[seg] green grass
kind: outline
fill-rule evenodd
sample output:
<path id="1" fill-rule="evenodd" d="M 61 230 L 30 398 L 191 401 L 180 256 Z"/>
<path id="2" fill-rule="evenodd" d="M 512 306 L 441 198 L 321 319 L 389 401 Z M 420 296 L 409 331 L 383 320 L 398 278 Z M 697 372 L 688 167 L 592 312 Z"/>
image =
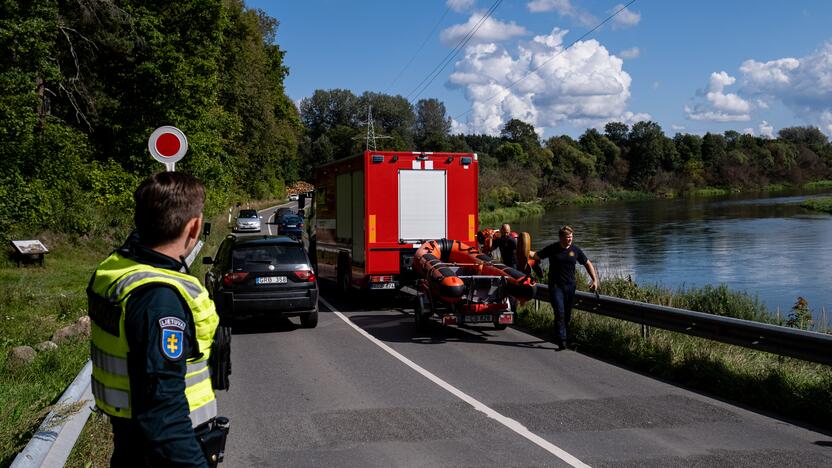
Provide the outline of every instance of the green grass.
<path id="1" fill-rule="evenodd" d="M 832 214 L 832 197 L 823 197 L 825 198 L 810 199 L 805 201 L 801 203 L 801 207 L 815 211 L 818 211 Z"/>
<path id="2" fill-rule="evenodd" d="M 86 339 L 61 345 L 58 350 L 39 353 L 33 365 L 20 369 L 11 369 L 6 363 L 8 352 L 13 347 L 23 345 L 31 346 L 49 339 L 55 330 L 73 323 L 87 312 L 85 290 L 89 278 L 96 265 L 114 246 L 102 241 L 81 241 L 63 236 L 44 234 L 38 237 L 51 249 L 45 260 L 45 268 L 34 266 L 18 267 L 6 257 L 0 263 L 0 465 L 6 466 L 24 446 L 49 410 L 88 359 L 89 345 Z"/>
<path id="3" fill-rule="evenodd" d="M 485 225 L 496 224 L 515 221 L 521 219 L 534 216 L 539 216 L 545 213 L 545 208 L 540 203 L 532 202 L 531 203 L 523 204 L 512 207 L 508 207 L 498 208 L 492 211 L 481 212 L 479 215 L 480 226 Z"/>
<path id="4" fill-rule="evenodd" d="M 832 367 L 787 358 L 659 329 L 650 329 L 647 337 L 643 336 L 641 325 L 576 310 L 570 327 L 571 343 L 579 350 L 673 382 L 760 409 L 832 429 Z M 757 299 L 746 294 L 732 291 L 723 286 L 673 291 L 656 286 L 640 287 L 621 278 L 602 282 L 603 293 L 635 300 L 772 323 L 782 322 L 769 313 Z M 553 316 L 550 304 L 529 302 L 519 309 L 519 323 L 536 334 L 549 337 L 553 328 Z"/>
<path id="5" fill-rule="evenodd" d="M 807 183 L 803 185 L 803 189 L 832 189 L 832 180 L 821 180 Z"/>

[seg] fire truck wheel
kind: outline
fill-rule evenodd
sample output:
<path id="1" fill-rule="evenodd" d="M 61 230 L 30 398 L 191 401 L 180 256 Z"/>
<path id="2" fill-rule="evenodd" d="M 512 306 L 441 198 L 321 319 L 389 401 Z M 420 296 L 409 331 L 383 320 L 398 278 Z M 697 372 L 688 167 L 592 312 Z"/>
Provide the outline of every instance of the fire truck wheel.
<path id="1" fill-rule="evenodd" d="M 506 324 L 494 323 L 494 326 L 495 330 L 504 330 L 508 327 L 507 326 Z"/>
<path id="2" fill-rule="evenodd" d="M 339 269 L 337 275 L 338 291 L 343 295 L 348 295 L 351 290 L 349 278 L 348 274 L 341 269 Z"/>

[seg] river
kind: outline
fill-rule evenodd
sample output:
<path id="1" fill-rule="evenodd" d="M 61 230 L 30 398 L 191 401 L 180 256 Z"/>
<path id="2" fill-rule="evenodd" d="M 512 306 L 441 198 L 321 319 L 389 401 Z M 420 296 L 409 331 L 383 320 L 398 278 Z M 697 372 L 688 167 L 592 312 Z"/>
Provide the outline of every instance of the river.
<path id="1" fill-rule="evenodd" d="M 802 191 L 777 193 L 774 197 L 748 194 L 717 198 L 698 198 L 628 202 L 614 202 L 585 206 L 567 206 L 550 209 L 541 217 L 525 219 L 511 225 L 514 232 L 528 231 L 532 237 L 532 249 L 538 249 L 557 239 L 557 232 L 561 225 L 569 223 L 575 230 L 575 244 L 582 248 L 602 276 L 629 275 L 640 284 L 659 284 L 673 289 L 725 283 L 732 289 L 755 295 L 773 312 L 779 307 L 783 316 L 787 315 L 799 295 L 805 298 L 817 318 L 822 308 L 832 317 L 832 216 L 809 211 L 798 206 L 803 200 L 829 194 Z"/>

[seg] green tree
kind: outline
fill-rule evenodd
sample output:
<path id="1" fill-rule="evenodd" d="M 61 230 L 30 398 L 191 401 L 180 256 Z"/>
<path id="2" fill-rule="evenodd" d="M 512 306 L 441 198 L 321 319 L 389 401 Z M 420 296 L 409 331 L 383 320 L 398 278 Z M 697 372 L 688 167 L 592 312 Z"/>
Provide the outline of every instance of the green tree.
<path id="1" fill-rule="evenodd" d="M 416 106 L 416 142 L 420 150 L 437 151 L 447 151 L 451 148 L 448 141 L 448 137 L 451 127 L 451 119 L 446 113 L 446 109 L 444 103 L 434 98 L 419 100 Z"/>

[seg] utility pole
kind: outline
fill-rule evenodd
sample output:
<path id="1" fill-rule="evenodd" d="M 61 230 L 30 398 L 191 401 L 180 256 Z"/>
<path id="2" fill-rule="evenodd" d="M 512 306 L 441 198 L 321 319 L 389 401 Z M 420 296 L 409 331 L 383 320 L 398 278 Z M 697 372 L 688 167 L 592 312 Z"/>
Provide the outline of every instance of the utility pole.
<path id="1" fill-rule="evenodd" d="M 366 139 L 366 150 L 371 151 L 369 150 L 375 151 L 377 150 L 376 139 L 389 139 L 393 137 L 388 136 L 376 135 L 374 129 L 374 121 L 372 115 L 372 106 L 368 104 L 368 117 L 366 122 L 359 122 L 363 125 L 367 125 L 366 137 L 357 136 L 352 139 L 356 140 L 361 139 Z"/>

